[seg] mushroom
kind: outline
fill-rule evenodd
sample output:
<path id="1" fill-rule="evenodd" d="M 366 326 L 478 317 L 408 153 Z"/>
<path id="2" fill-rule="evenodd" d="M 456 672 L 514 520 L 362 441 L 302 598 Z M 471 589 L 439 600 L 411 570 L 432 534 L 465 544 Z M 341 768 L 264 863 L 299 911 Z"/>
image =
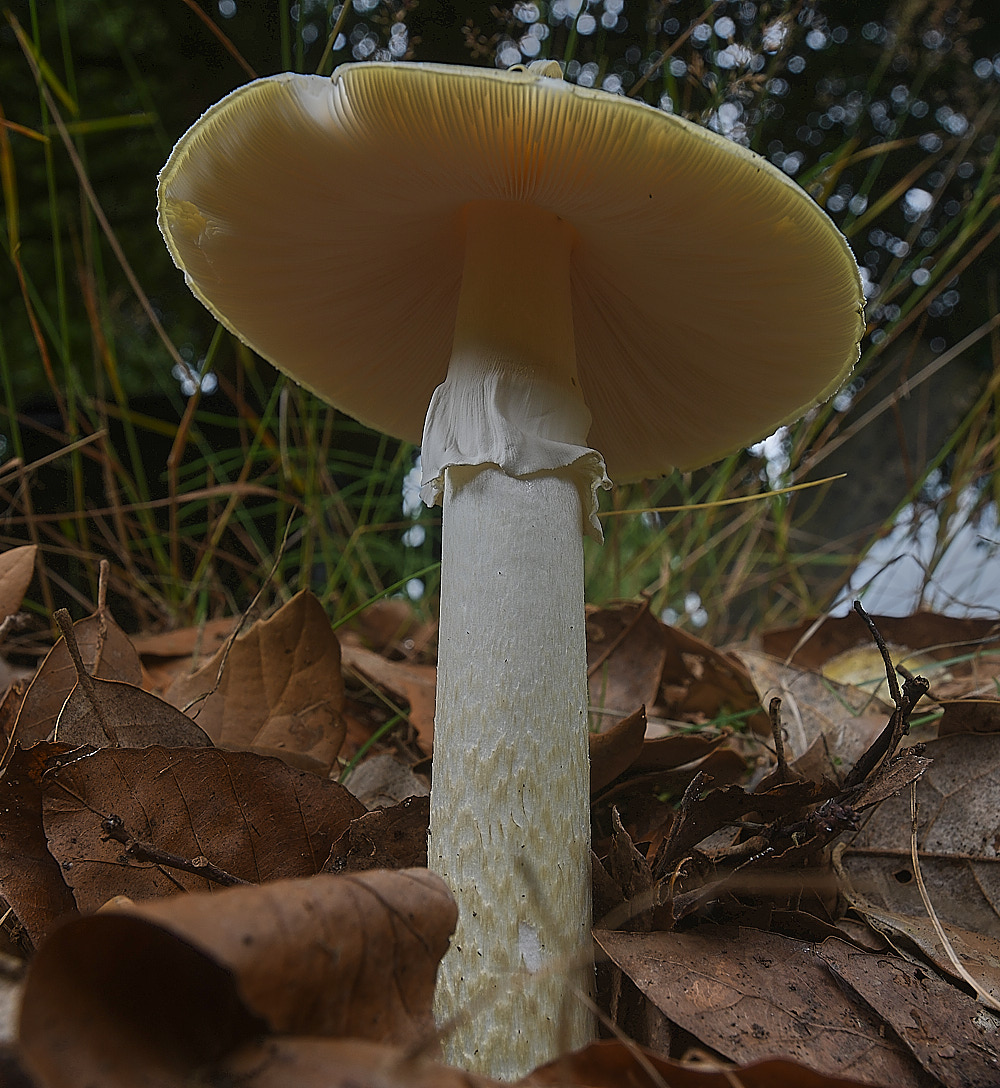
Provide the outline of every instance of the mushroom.
<path id="1" fill-rule="evenodd" d="M 437 1013 L 451 1060 L 510 1080 L 590 1038 L 594 1027 L 584 999 L 592 983 L 587 714 L 582 540 L 599 534 L 596 494 L 610 479 L 635 480 L 707 463 L 768 433 L 837 389 L 858 358 L 863 299 L 858 269 L 845 240 L 811 199 L 770 163 L 714 133 L 633 100 L 564 83 L 554 61 L 509 72 L 439 65 L 374 62 L 340 67 L 331 78 L 284 74 L 242 86 L 206 113 L 178 142 L 159 178 L 159 226 L 191 289 L 226 327 L 281 370 L 361 422 L 422 446 L 423 498 L 443 506 L 439 655 L 429 865 L 447 880 L 460 906 L 459 926 L 439 971 Z"/>

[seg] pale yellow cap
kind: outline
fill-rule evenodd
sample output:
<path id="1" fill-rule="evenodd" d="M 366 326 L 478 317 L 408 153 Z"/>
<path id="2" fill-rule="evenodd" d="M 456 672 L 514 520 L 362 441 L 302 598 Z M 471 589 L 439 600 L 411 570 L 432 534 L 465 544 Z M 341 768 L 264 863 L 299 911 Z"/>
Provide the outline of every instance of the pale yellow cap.
<path id="1" fill-rule="evenodd" d="M 579 380 L 593 420 L 588 442 L 603 455 L 613 480 L 639 479 L 709 462 L 763 436 L 834 392 L 857 362 L 863 329 L 861 280 L 848 243 L 814 201 L 768 161 L 706 129 L 632 100 L 530 72 L 404 63 L 367 63 L 340 67 L 331 78 L 287 74 L 248 83 L 209 110 L 178 142 L 159 178 L 159 226 L 191 289 L 223 324 L 274 365 L 348 414 L 384 432 L 418 443 L 430 395 L 447 374 L 462 271 L 460 208 L 475 200 L 534 203 L 568 221 L 577 233 L 571 263 L 573 314 Z"/>

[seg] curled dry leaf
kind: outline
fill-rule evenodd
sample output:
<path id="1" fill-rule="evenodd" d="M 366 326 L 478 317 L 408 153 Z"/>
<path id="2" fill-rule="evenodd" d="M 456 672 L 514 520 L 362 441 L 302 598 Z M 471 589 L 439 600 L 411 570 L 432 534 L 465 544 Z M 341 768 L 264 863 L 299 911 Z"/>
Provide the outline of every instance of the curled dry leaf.
<path id="1" fill-rule="evenodd" d="M 934 761 L 918 753 L 924 750 L 925 745 L 900 749 L 897 754 L 888 758 L 858 786 L 851 791 L 851 806 L 858 812 L 878 804 L 897 794 L 919 778 Z"/>
<path id="2" fill-rule="evenodd" d="M 591 733 L 589 737 L 590 765 L 590 790 L 592 795 L 608 785 L 633 765 L 643 750 L 646 727 L 646 715 L 644 706 L 619 722 L 606 732 L 597 734 Z"/>
<path id="3" fill-rule="evenodd" d="M 31 682 L 22 702 L 16 724 L 16 738 L 23 747 L 51 737 L 60 713 L 79 679 L 65 641 L 61 637 L 48 653 Z M 106 610 L 99 611 L 75 623 L 73 629 L 84 666 L 90 676 L 135 685 L 141 684 L 142 668 L 138 655 L 129 639 Z M 104 738 L 99 743 L 108 743 Z"/>
<path id="4" fill-rule="evenodd" d="M 658 746 L 674 738 L 663 738 L 656 741 L 647 741 L 641 754 L 626 774 L 606 788 L 595 801 L 594 807 L 601 826 L 606 825 L 605 815 L 613 804 L 620 810 L 623 822 L 637 841 L 645 841 L 665 822 L 671 820 L 673 805 L 663 798 L 679 799 L 698 775 L 706 775 L 713 786 L 721 786 L 745 779 L 746 763 L 738 753 L 727 747 L 716 747 L 710 742 L 703 747 L 707 754 L 691 763 L 636 773 L 645 762 L 645 749 L 652 745 Z M 665 761 L 684 750 L 693 750 L 685 743 L 672 752 L 667 748 L 661 748 L 652 759 Z"/>
<path id="5" fill-rule="evenodd" d="M 634 772 L 653 772 L 673 769 L 702 760 L 716 750 L 727 738 L 725 733 L 711 738 L 692 733 L 680 733 L 646 741 L 630 770 Z"/>
<path id="6" fill-rule="evenodd" d="M 0 894 L 12 909 L 36 946 L 58 919 L 75 911 L 75 903 L 57 862 L 48 849 L 42 823 L 43 775 L 69 752 L 69 747 L 44 742 L 25 750 L 15 747 L 0 779 L 0 811 L 4 812 L 0 825 Z"/>
<path id="7" fill-rule="evenodd" d="M 243 1040 L 267 1029 L 242 1003 L 230 972 L 194 946 L 141 919 L 111 912 L 73 920 L 55 930 L 33 959 L 23 994 L 19 1027 L 20 1057 L 38 1088 L 166 1088 L 191 1084 L 193 1071 L 219 1059 Z"/>
<path id="8" fill-rule="evenodd" d="M 764 824 L 773 823 L 778 826 L 791 821 L 804 807 L 822 801 L 829 793 L 811 783 L 788 783 L 776 786 L 761 794 L 749 793 L 737 785 L 728 785 L 701 795 L 708 781 L 697 780 L 698 792 L 684 797 L 676 824 L 672 828 L 668 843 L 669 850 L 663 861 L 668 865 L 685 857 L 692 849 L 720 830 L 736 823 L 750 813 L 756 813 L 758 822 Z"/>
<path id="9" fill-rule="evenodd" d="M 13 734 L 19 710 L 30 681 L 29 677 L 20 677 L 12 680 L 0 698 L 0 735 L 5 745 L 10 741 Z M 0 659 L 0 672 L 4 671 L 2 659 Z M 0 677 L 0 686 L 4 682 Z"/>
<path id="10" fill-rule="evenodd" d="M 186 708 L 217 746 L 230 749 L 249 750 L 278 757 L 304 769 L 327 773 L 339 752 L 345 730 L 342 712 L 344 695 L 339 644 L 322 607 L 312 593 L 302 591 L 267 620 L 258 622 L 193 674 L 176 679 L 164 696 L 174 707 Z"/>
<path id="11" fill-rule="evenodd" d="M 612 810 L 612 833 L 609 850 L 603 864 L 606 872 L 618 885 L 622 899 L 627 902 L 639 900 L 628 914 L 630 923 L 627 928 L 649 929 L 648 920 L 638 924 L 634 919 L 641 914 L 642 905 L 655 905 L 651 899 L 644 904 L 640 900 L 650 893 L 655 883 L 650 864 L 645 854 L 639 851 L 622 824 L 617 811 Z"/>
<path id="12" fill-rule="evenodd" d="M 843 992 L 809 944 L 751 929 L 732 930 L 706 926 L 687 933 L 624 933 L 602 930 L 594 933 L 599 945 L 666 1017 L 715 1051 L 743 1064 L 779 1053 L 828 1076 L 853 1078 L 866 1084 L 904 1088 L 924 1088 L 929 1080 L 908 1051 L 893 1038 L 863 1002 L 846 1000 Z"/>
<path id="13" fill-rule="evenodd" d="M 209 748 L 172 750 L 153 746 L 146 749 L 103 749 L 50 771 L 44 781 L 43 815 L 50 848 L 82 911 L 94 910 L 115 894 L 139 899 L 214 888 L 208 877 L 131 857 L 128 846 L 108 835 L 105 820 L 114 814 L 130 842 L 145 844 L 182 860 L 204 859 L 241 880 L 253 883 L 319 873 L 334 841 L 365 808 L 340 785 L 296 769 L 275 758 Z"/>
<path id="14" fill-rule="evenodd" d="M 697 724 L 721 716 L 730 717 L 739 715 L 750 729 L 765 734 L 768 730 L 768 716 L 759 709 L 759 701 L 746 669 L 734 654 L 715 648 L 689 632 L 665 625 L 668 636 L 668 656 L 663 675 L 664 691 L 670 693 L 667 709 L 671 717 Z"/>
<path id="15" fill-rule="evenodd" d="M 37 550 L 37 545 L 26 545 L 9 549 L 0 555 L 0 623 L 20 608 L 24 595 L 33 576 Z"/>
<path id="16" fill-rule="evenodd" d="M 425 870 L 309 878 L 227 890 L 217 895 L 192 894 L 77 919 L 58 929 L 36 954 L 26 981 L 19 1038 L 27 1067 L 48 1088 L 130 1088 L 137 1084 L 186 1086 L 195 1072 L 268 1029 L 277 1033 L 354 1038 L 410 1047 L 428 1042 L 434 1032 L 431 1004 L 436 968 L 454 925 L 457 910 L 442 881 Z"/>

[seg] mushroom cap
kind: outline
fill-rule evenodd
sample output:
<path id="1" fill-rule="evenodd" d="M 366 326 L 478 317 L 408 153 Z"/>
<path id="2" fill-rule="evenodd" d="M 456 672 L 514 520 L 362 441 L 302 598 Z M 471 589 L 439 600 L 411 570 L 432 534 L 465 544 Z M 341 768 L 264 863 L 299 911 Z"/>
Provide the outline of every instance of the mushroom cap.
<path id="1" fill-rule="evenodd" d="M 641 479 L 708 463 L 790 421 L 837 389 L 859 357 L 864 298 L 857 266 L 846 240 L 809 196 L 766 160 L 710 131 L 628 98 L 576 86 L 537 73 L 439 65 L 376 62 L 341 66 L 330 78 L 285 73 L 244 85 L 206 112 L 177 143 L 159 178 L 159 226 L 192 291 L 225 326 L 276 367 L 359 421 L 408 441 L 419 443 L 427 402 L 447 374 L 463 264 L 461 208 L 474 200 L 535 203 L 569 222 L 576 232 L 571 262 L 573 319 L 580 386 L 593 418 L 588 442 L 603 454 L 613 479 Z M 517 322 L 518 283 L 511 283 L 507 307 Z"/>

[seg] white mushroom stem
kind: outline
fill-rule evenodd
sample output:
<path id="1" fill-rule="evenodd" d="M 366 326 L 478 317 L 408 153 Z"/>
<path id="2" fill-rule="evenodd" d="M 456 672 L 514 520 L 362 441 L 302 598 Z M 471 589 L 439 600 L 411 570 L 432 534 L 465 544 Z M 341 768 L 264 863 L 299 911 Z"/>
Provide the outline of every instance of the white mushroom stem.
<path id="1" fill-rule="evenodd" d="M 465 208 L 465 266 L 451 367 L 429 408 L 422 450 L 426 497 L 443 499 L 443 548 L 429 866 L 447 881 L 459 903 L 459 926 L 439 970 L 436 1011 L 449 1061 L 504 1079 L 516 1079 L 561 1052 L 584 1045 L 594 1034 L 591 1014 L 582 998 L 592 987 L 589 779 L 582 535 L 593 524 L 594 490 L 606 482 L 601 458 L 584 444 L 590 420 L 576 380 L 569 274 L 573 232 L 553 214 L 520 204 L 483 203 Z"/>

